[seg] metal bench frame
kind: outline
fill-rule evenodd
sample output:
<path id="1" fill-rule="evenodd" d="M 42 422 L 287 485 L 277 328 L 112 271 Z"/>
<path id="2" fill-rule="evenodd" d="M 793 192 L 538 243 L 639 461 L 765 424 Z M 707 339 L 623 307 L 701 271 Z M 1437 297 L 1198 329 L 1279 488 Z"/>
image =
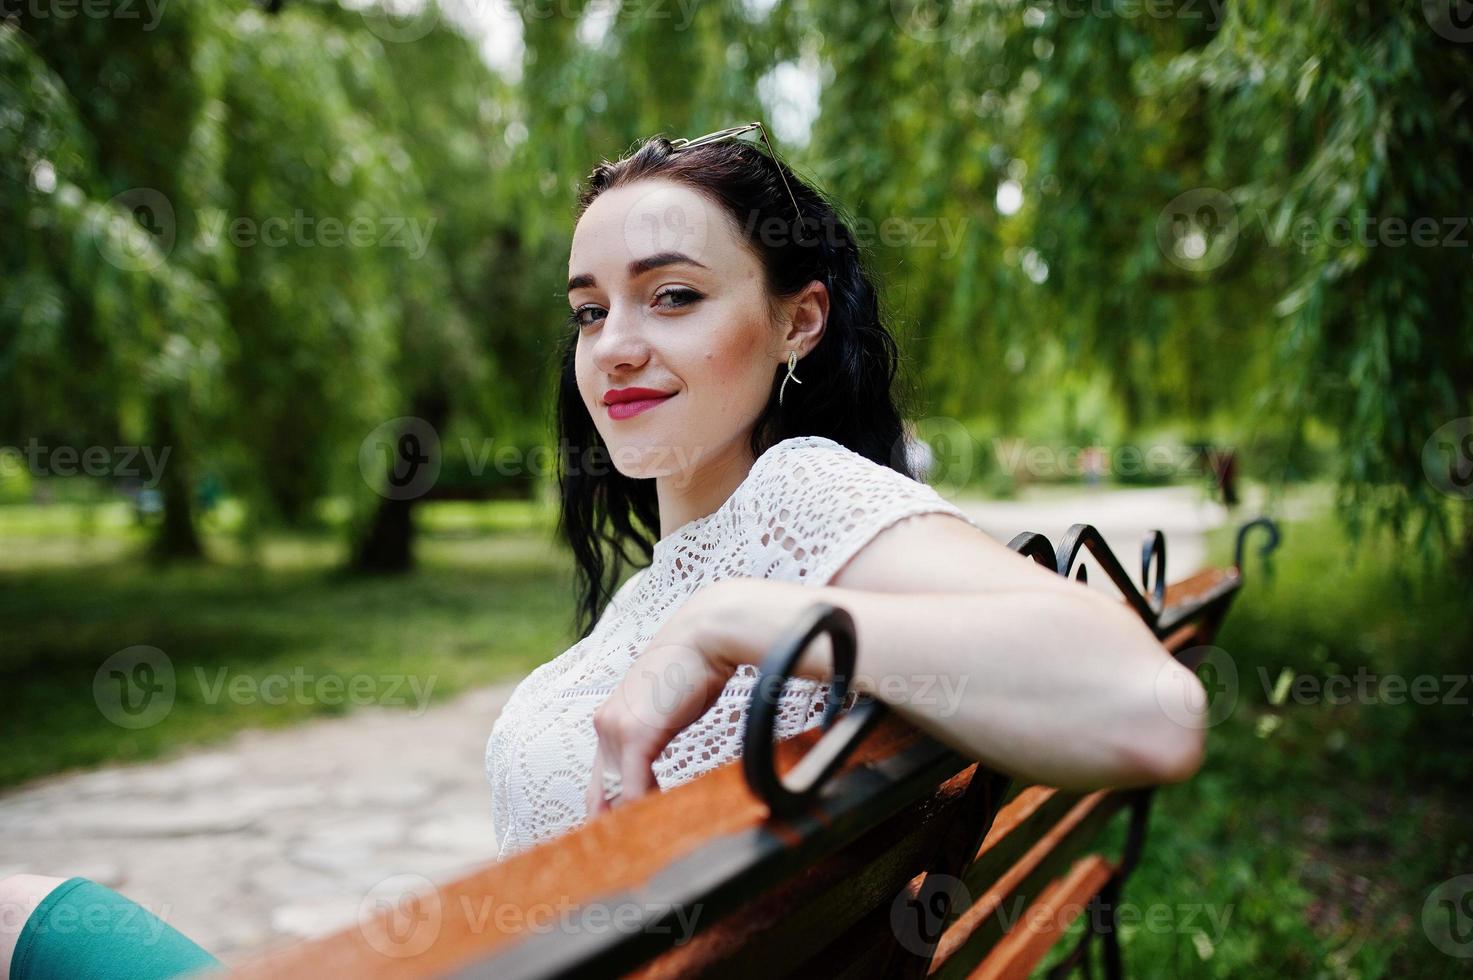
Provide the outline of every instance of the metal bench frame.
<path id="1" fill-rule="evenodd" d="M 894 976 L 1025 977 L 1062 935 L 1070 909 L 1088 913 L 1083 938 L 1057 965 L 1055 973 L 1089 965 L 1090 947 L 1098 938 L 1107 977 L 1124 972 L 1114 919 L 1121 891 L 1144 846 L 1153 789 L 1072 793 L 1011 783 L 912 727 L 876 700 L 846 696 L 856 654 L 852 619 L 842 609 L 817 603 L 779 640 L 763 664 L 748 713 L 743 758 L 666 792 L 636 800 L 538 847 L 362 919 L 357 926 L 253 960 L 235 971 L 239 977 L 479 977 Z M 1020 533 L 1009 546 L 1059 573 L 1084 581 L 1086 551 L 1171 653 L 1194 668 L 1242 585 L 1244 542 L 1255 527 L 1268 532 L 1260 555 L 1271 553 L 1280 535 L 1271 521 L 1261 517 L 1240 527 L 1233 567 L 1203 571 L 1167 587 L 1164 534 L 1150 531 L 1142 543 L 1139 591 L 1094 527 L 1076 523 L 1056 549 L 1039 533 Z M 773 744 L 776 697 L 807 645 L 824 632 L 835 650 L 835 693 L 821 727 Z M 1117 859 L 1084 851 L 1111 817 L 1128 812 L 1125 844 Z M 541 928 L 533 911 L 557 907 L 606 923 L 601 927 Z M 1007 902 L 1027 904 L 1028 924 L 1005 928 Z M 678 930 L 695 923 L 688 941 Z"/>

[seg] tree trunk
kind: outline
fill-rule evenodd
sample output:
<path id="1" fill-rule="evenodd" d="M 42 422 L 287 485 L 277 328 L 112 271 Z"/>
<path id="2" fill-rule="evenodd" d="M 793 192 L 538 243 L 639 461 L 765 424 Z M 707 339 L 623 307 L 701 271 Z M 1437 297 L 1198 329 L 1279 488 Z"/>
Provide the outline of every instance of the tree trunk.
<path id="1" fill-rule="evenodd" d="M 167 395 L 160 394 L 155 397 L 153 407 L 156 452 L 168 453 L 161 470 L 158 488 L 163 498 L 162 521 L 157 530 L 151 549 L 153 556 L 164 559 L 187 559 L 203 557 L 204 552 L 194 520 L 193 491 L 186 450 L 183 446 Z"/>
<path id="2" fill-rule="evenodd" d="M 366 531 L 354 547 L 351 566 L 354 571 L 380 574 L 406 572 L 414 568 L 414 509 L 419 497 L 404 498 L 384 497 L 380 502 Z M 442 431 L 449 414 L 449 404 L 442 392 L 419 395 L 415 400 L 412 415 L 427 423 L 437 433 Z"/>

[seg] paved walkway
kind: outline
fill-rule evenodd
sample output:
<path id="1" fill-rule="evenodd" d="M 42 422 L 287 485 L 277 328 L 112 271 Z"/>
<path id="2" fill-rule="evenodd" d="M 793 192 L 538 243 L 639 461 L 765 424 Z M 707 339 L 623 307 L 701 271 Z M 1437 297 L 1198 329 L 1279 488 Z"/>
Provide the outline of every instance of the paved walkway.
<path id="1" fill-rule="evenodd" d="M 363 708 L 344 718 L 317 721 L 286 730 L 245 732 L 221 746 L 155 762 L 52 777 L 0 796 L 0 876 L 20 871 L 85 876 L 117 889 L 154 912 L 230 964 L 251 953 L 354 923 L 360 901 L 378 881 L 404 872 L 444 881 L 495 857 L 482 755 L 489 731 L 513 684 L 473 692 L 416 717 L 388 708 Z M 1004 544 L 1022 529 L 1040 531 L 1057 546 L 1067 525 L 1086 518 L 1100 528 L 1128 571 L 1137 576 L 1140 536 L 1158 526 L 1168 537 L 1168 579 L 1181 579 L 1204 561 L 1203 532 L 1227 519 L 1224 510 L 1190 487 L 1097 492 L 1024 502 L 957 502 Z M 1110 589 L 1098 575 L 1091 585 Z"/>
<path id="2" fill-rule="evenodd" d="M 0 876 L 19 872 L 88 877 L 124 893 L 231 965 L 250 953 L 355 923 L 360 900 L 382 879 L 409 871 L 441 882 L 495 858 L 489 791 L 484 775 L 484 748 L 492 724 L 514 685 L 505 684 L 472 692 L 418 716 L 388 708 L 362 707 L 350 715 L 281 730 L 244 732 L 223 745 L 166 760 L 43 779 L 0 797 Z"/>
<path id="3" fill-rule="evenodd" d="M 1098 528 L 1112 551 L 1139 586 L 1140 552 L 1144 534 L 1157 528 L 1166 534 L 1167 581 L 1176 581 L 1202 568 L 1206 561 L 1205 532 L 1229 522 L 1228 510 L 1193 487 L 1122 489 L 1101 488 L 1097 491 L 1013 501 L 976 501 L 958 498 L 955 503 L 973 517 L 986 531 L 1006 545 L 1017 533 L 1030 530 L 1044 534 L 1056 548 L 1072 523 L 1087 522 Z M 1092 559 L 1086 558 L 1084 563 L 1090 566 L 1090 585 L 1114 591 L 1103 575 L 1097 574 Z M 1233 523 L 1245 522 L 1257 512 L 1244 505 L 1232 519 Z"/>

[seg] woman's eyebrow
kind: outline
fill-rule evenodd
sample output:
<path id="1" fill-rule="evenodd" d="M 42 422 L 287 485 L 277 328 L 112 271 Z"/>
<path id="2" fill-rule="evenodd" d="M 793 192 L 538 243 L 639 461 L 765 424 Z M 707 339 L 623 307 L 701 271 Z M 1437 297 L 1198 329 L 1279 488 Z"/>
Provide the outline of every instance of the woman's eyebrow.
<path id="1" fill-rule="evenodd" d="M 673 264 L 686 263 L 705 269 L 709 267 L 683 253 L 675 251 L 667 251 L 630 262 L 628 269 L 629 278 L 634 278 L 654 269 Z M 596 286 L 596 280 L 592 274 L 581 274 L 568 279 L 567 289 L 570 293 L 576 289 Z"/>

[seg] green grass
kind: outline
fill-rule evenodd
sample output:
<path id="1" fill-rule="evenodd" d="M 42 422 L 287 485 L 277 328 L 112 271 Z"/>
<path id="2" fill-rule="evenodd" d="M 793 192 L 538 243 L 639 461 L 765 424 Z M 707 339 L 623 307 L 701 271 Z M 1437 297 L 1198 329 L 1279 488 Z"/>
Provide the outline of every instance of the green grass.
<path id="1" fill-rule="evenodd" d="M 351 711 L 355 703 L 379 703 L 412 711 L 475 685 L 516 678 L 570 645 L 571 565 L 552 544 L 550 529 L 529 506 L 496 503 L 470 515 L 460 503 L 428 506 L 418 571 L 397 577 L 357 577 L 341 574 L 342 538 L 331 534 L 272 537 L 249 562 L 227 538 L 210 539 L 213 562 L 160 568 L 138 557 L 143 535 L 117 507 L 100 508 L 87 535 L 79 535 L 81 508 L 0 507 L 0 678 L 6 709 L 0 713 L 0 787 L 74 767 L 147 758 L 183 745 L 214 741 L 247 727 L 288 725 L 314 716 Z M 93 692 L 94 678 L 109 655 L 138 644 L 158 648 L 168 659 L 177 682 L 172 707 L 158 723 L 132 730 L 109 722 Z M 217 687 L 221 677 L 246 695 L 238 698 Z M 318 682 L 325 677 L 341 677 L 344 688 L 334 689 Z M 286 688 L 255 685 L 277 675 Z"/>
<path id="2" fill-rule="evenodd" d="M 1368 676 L 1468 675 L 1473 668 L 1473 610 L 1466 585 L 1432 576 L 1403 589 L 1385 544 L 1367 546 L 1355 557 L 1332 521 L 1288 524 L 1269 579 L 1250 548 L 1245 586 L 1216 641 L 1236 665 L 1238 685 L 1235 708 L 1208 733 L 1208 756 L 1202 771 L 1187 784 L 1165 788 L 1156 797 L 1143 860 L 1125 888 L 1123 900 L 1141 909 L 1164 905 L 1171 909 L 1169 929 L 1140 924 L 1122 933 L 1127 972 L 1139 976 L 1441 977 L 1455 975 L 1468 964 L 1437 951 L 1423 929 L 1423 906 L 1435 885 L 1473 870 L 1472 690 L 1439 680 L 1441 699 L 1462 703 L 1394 704 L 1394 688 L 1345 704 L 1328 704 L 1322 682 L 1338 674 L 1354 680 L 1361 666 Z M 1303 686 L 1279 700 L 1271 695 L 1285 670 Z M 1231 561 L 1231 537 L 1224 533 L 1213 541 L 1217 564 Z M 1225 927 L 1217 930 L 1205 916 L 1210 910 Z"/>
<path id="3" fill-rule="evenodd" d="M 1158 792 L 1144 856 L 1123 895 L 1138 910 L 1163 909 L 1166 929 L 1145 921 L 1123 931 L 1126 965 L 1132 975 L 1364 977 L 1453 975 L 1462 964 L 1436 951 L 1422 929 L 1422 906 L 1435 884 L 1473 870 L 1473 766 L 1468 762 L 1469 704 L 1269 702 L 1278 678 L 1352 676 L 1362 666 L 1378 675 L 1469 674 L 1473 617 L 1466 586 L 1435 577 L 1403 592 L 1385 546 L 1366 546 L 1355 561 L 1336 525 L 1327 519 L 1287 524 L 1271 579 L 1251 555 L 1244 587 L 1216 643 L 1231 656 L 1239 680 L 1234 710 L 1209 732 L 1207 763 L 1193 781 Z M 284 725 L 346 708 L 311 699 L 283 704 L 207 702 L 195 670 L 261 679 L 274 674 L 413 676 L 439 700 L 471 685 L 517 676 L 568 646 L 571 569 L 552 544 L 546 514 L 531 505 L 446 503 L 426 508 L 420 570 L 399 578 L 367 579 L 340 576 L 341 540 L 327 534 L 273 537 L 251 563 L 223 538 L 211 540 L 214 563 L 161 570 L 134 557 L 143 540 L 124 508 L 0 507 L 0 688 L 4 693 L 0 786 L 77 766 L 143 758 L 254 726 Z M 98 666 L 112 653 L 141 643 L 166 652 L 180 681 L 173 708 L 159 724 L 133 731 L 107 722 L 91 692 Z M 1216 563 L 1231 559 L 1230 533 L 1213 541 Z"/>

